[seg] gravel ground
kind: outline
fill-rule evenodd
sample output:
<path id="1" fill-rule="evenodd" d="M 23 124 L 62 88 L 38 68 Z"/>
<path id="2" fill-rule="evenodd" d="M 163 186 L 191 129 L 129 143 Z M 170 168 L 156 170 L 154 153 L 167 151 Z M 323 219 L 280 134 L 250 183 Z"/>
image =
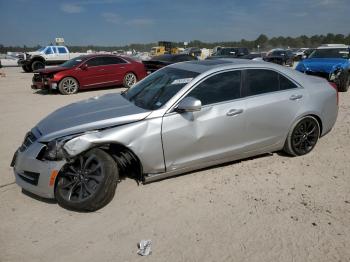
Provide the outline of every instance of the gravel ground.
<path id="1" fill-rule="evenodd" d="M 77 213 L 63 209 L 53 202 L 39 200 L 22 193 L 20 188 L 14 184 L 14 178 L 9 164 L 15 150 L 21 143 L 25 133 L 47 114 L 66 104 L 89 97 L 112 92 L 119 92 L 121 88 L 84 92 L 71 96 L 33 92 L 30 88 L 32 74 L 25 74 L 18 68 L 4 68 L 7 76 L 0 79 L 0 147 L 0 261 L 192 261 L 298 261 L 302 262 L 309 261 L 350 261 L 350 93 L 340 93 L 340 110 L 335 128 L 326 136 L 321 139 L 313 152 L 303 157 L 292 158 L 276 153 L 232 163 L 145 185 L 138 186 L 133 180 L 128 179 L 119 184 L 116 195 L 112 202 L 104 208 L 95 213 Z M 153 254 L 148 257 L 141 257 L 136 254 L 137 244 L 142 239 L 152 239 Z"/>

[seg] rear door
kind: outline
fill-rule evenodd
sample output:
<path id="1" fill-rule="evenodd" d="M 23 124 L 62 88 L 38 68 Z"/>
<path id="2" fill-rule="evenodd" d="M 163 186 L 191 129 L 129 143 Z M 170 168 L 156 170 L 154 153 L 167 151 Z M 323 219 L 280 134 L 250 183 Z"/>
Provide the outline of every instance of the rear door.
<path id="1" fill-rule="evenodd" d="M 305 99 L 306 93 L 304 89 L 287 77 L 275 71 L 267 69 L 248 69 L 244 71 L 244 93 L 247 101 L 245 115 L 247 123 L 246 131 L 247 137 L 247 150 L 261 149 L 265 147 L 272 147 L 275 145 L 283 144 L 289 131 L 291 125 L 296 117 L 303 99 Z"/>
<path id="2" fill-rule="evenodd" d="M 108 74 L 107 66 L 105 65 L 105 61 L 103 56 L 99 56 L 90 59 L 85 62 L 87 64 L 87 68 L 83 69 L 80 69 L 79 76 L 80 85 L 88 88 L 91 87 L 95 87 L 103 85 L 107 83 L 113 82 Z"/>
<path id="3" fill-rule="evenodd" d="M 187 112 L 183 113 L 173 112 L 168 113 L 163 117 L 162 132 L 162 137 L 165 161 L 167 171 L 179 169 L 203 164 L 207 162 L 225 158 L 244 151 L 245 102 L 241 97 L 241 70 L 223 72 L 210 76 L 195 87 L 186 96 L 198 98 L 202 103 L 202 109 L 197 112 Z"/>
<path id="4" fill-rule="evenodd" d="M 115 84 L 121 84 L 123 81 L 123 79 L 128 70 L 131 71 L 130 67 L 131 65 L 132 64 L 128 63 L 123 59 L 119 57 L 113 56 L 108 56 L 104 58 L 106 67 L 105 69 L 108 76 L 108 79 L 114 83 Z"/>
<path id="5" fill-rule="evenodd" d="M 57 60 L 59 60 L 63 62 L 68 60 L 70 59 L 68 49 L 66 47 L 62 46 L 58 46 L 57 49 L 58 54 L 56 55 L 58 56 Z"/>

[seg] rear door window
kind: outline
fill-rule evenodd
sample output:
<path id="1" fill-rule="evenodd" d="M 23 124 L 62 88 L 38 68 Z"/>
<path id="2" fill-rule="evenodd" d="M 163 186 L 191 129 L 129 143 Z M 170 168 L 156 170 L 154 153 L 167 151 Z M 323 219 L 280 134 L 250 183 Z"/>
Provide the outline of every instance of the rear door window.
<path id="1" fill-rule="evenodd" d="M 236 99 L 241 97 L 241 71 L 237 70 L 235 71 L 231 71 L 217 74 L 205 80 L 192 90 L 187 96 L 193 97 L 199 99 L 202 103 L 202 105 L 207 105 L 231 100 Z"/>
<path id="2" fill-rule="evenodd" d="M 92 67 L 95 66 L 101 66 L 106 64 L 104 64 L 105 62 L 103 57 L 96 57 L 94 58 L 93 58 L 87 61 L 88 66 Z"/>
<path id="3" fill-rule="evenodd" d="M 268 93 L 283 90 L 293 89 L 299 87 L 294 82 L 290 80 L 286 77 L 272 70 L 264 69 L 249 69 L 245 71 L 245 83 L 244 88 L 245 92 L 245 96 L 250 96 Z"/>
<path id="4" fill-rule="evenodd" d="M 246 96 L 251 96 L 261 94 L 278 91 L 279 89 L 279 74 L 276 72 L 271 70 L 259 69 L 250 69 L 245 71 L 245 88 Z"/>
<path id="5" fill-rule="evenodd" d="M 66 48 L 62 47 L 58 47 L 58 50 L 60 54 L 66 54 L 67 52 Z"/>
<path id="6" fill-rule="evenodd" d="M 107 65 L 122 64 L 127 63 L 124 60 L 118 57 L 106 57 L 102 58 L 104 59 L 104 64 Z"/>

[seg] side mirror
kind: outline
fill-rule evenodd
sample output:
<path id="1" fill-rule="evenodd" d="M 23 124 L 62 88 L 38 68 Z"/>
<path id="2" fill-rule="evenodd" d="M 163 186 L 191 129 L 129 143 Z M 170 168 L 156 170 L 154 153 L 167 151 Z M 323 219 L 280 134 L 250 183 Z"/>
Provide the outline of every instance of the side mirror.
<path id="1" fill-rule="evenodd" d="M 181 113 L 184 112 L 191 112 L 200 111 L 201 109 L 202 104 L 201 101 L 193 97 L 185 97 L 178 105 L 176 109 L 176 111 Z"/>
<path id="2" fill-rule="evenodd" d="M 87 70 L 89 66 L 87 65 L 89 64 L 85 63 L 80 67 L 82 70 Z"/>

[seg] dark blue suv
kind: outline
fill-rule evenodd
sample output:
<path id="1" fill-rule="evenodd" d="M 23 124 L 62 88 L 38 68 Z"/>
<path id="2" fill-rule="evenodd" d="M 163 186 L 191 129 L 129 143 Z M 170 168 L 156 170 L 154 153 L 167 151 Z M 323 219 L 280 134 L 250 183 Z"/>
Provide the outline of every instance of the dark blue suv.
<path id="1" fill-rule="evenodd" d="M 296 68 L 299 71 L 311 75 L 319 76 L 325 78 L 330 81 L 336 83 L 338 90 L 342 92 L 346 92 L 348 90 L 350 82 L 350 57 L 349 55 L 350 47 L 345 45 L 330 44 L 328 45 L 324 45 L 316 49 L 307 59 L 300 61 Z"/>

